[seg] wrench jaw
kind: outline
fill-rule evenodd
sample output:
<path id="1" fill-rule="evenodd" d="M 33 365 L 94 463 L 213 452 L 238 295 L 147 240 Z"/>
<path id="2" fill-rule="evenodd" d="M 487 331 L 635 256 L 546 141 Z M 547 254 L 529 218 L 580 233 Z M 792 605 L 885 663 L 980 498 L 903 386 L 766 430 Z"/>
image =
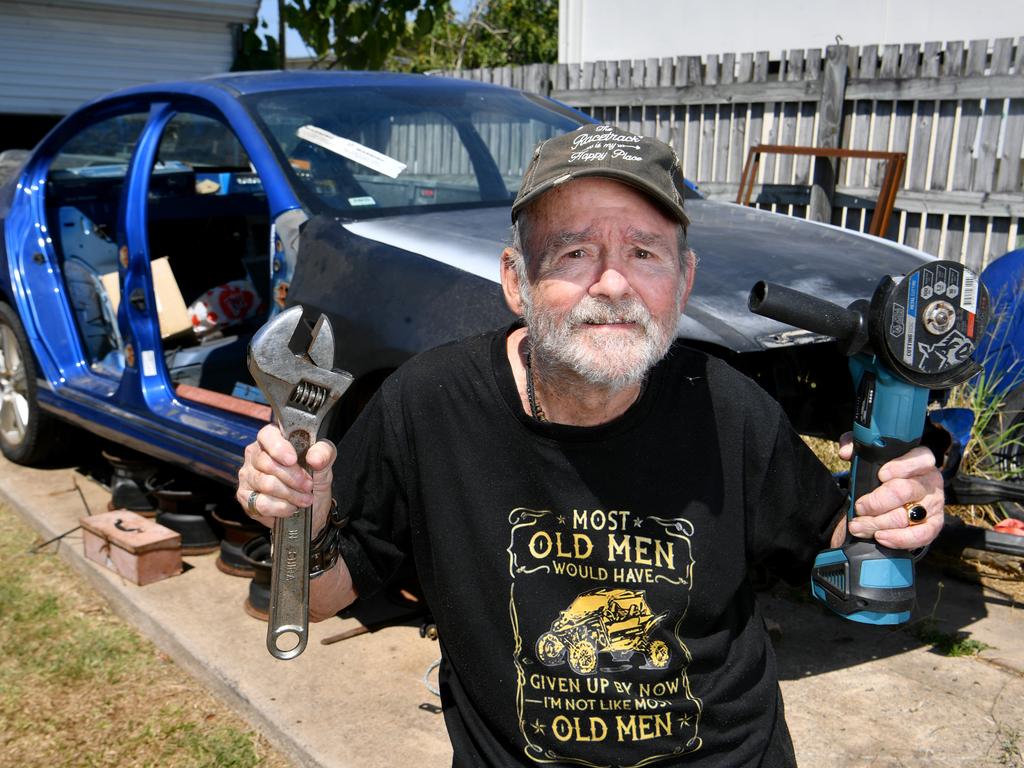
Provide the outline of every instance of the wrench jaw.
<path id="1" fill-rule="evenodd" d="M 352 383 L 353 378 L 348 372 L 333 370 L 334 340 L 332 328 L 326 315 L 321 314 L 312 331 L 308 345 L 301 353 L 293 351 L 293 342 L 299 334 L 299 324 L 302 318 L 302 307 L 297 305 L 288 309 L 266 324 L 254 335 L 249 347 L 247 363 L 250 373 L 272 406 L 280 426 L 291 420 L 306 421 L 302 414 L 308 414 L 319 425 L 327 411 L 337 402 Z M 285 413 L 285 406 L 292 408 Z"/>
<path id="2" fill-rule="evenodd" d="M 347 372 L 333 370 L 334 339 L 329 320 L 322 314 L 313 328 L 310 339 L 301 352 L 296 350 L 302 306 L 294 306 L 267 323 L 253 337 L 248 354 L 248 367 L 254 379 L 272 407 L 278 426 L 295 449 L 301 468 L 307 469 L 306 452 L 318 437 L 328 414 L 354 380 Z M 308 636 L 309 580 L 309 555 L 312 515 L 310 508 L 298 509 L 291 518 L 275 518 L 272 545 L 272 578 L 267 647 L 273 657 L 284 660 L 295 658 L 305 650 Z"/>
<path id="3" fill-rule="evenodd" d="M 307 354 L 312 362 L 320 368 L 327 370 L 332 370 L 335 350 L 333 331 L 326 315 L 321 314 L 312 330 L 310 343 Z"/>

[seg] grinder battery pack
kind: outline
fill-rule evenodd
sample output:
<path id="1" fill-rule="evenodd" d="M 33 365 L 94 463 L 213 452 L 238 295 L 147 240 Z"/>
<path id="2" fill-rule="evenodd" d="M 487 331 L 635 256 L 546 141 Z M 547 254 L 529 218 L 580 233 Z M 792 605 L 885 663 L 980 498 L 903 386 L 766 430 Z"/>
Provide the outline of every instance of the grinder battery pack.
<path id="1" fill-rule="evenodd" d="M 946 389 L 974 377 L 981 367 L 971 358 L 988 321 L 989 298 L 977 275 L 957 262 L 939 260 L 926 263 L 901 278 L 883 277 L 870 300 L 857 300 L 846 308 L 786 287 L 758 282 L 750 292 L 749 307 L 752 312 L 804 329 L 834 337 L 849 361 L 856 397 L 853 429 L 854 447 L 847 519 L 854 517 L 856 500 L 879 486 L 878 472 L 883 464 L 908 452 L 920 442 L 931 391 Z M 819 553 L 814 562 L 811 585 L 812 595 L 845 618 L 869 624 L 899 624 L 908 621 L 915 598 L 914 557 L 911 551 L 891 549 L 847 535 L 844 546 Z"/>

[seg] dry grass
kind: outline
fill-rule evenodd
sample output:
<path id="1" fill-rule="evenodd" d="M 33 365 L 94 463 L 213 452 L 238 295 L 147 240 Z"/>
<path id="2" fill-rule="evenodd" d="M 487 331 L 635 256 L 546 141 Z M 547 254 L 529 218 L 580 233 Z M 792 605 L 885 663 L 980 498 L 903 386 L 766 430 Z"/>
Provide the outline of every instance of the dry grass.
<path id="1" fill-rule="evenodd" d="M 270 747 L 266 740 L 112 612 L 60 559 L 51 554 L 29 555 L 28 548 L 37 538 L 8 510 L 0 508 L 0 559 L 6 565 L 0 585 L 0 642 L 6 651 L 0 658 L 0 768 L 32 766 L 115 766 L 126 768 L 135 766 L 245 768 L 252 767 L 283 768 L 292 765 Z"/>
<path id="2" fill-rule="evenodd" d="M 1012 567 L 1013 558 L 998 558 L 981 559 L 969 556 L 953 556 L 932 551 L 928 556 L 929 561 L 948 573 L 981 585 L 1012 598 L 1016 603 L 1024 604 L 1024 581 L 1020 568 Z M 973 505 L 969 506 L 946 506 L 946 513 L 958 517 L 968 524 L 988 528 L 1003 516 L 990 506 Z M 830 471 L 834 472 L 849 469 L 848 464 L 840 459 L 838 453 L 838 444 L 832 441 L 804 436 L 803 439 Z"/>
<path id="3" fill-rule="evenodd" d="M 946 573 L 969 582 L 980 584 L 989 589 L 1010 598 L 1016 605 L 1024 605 L 1024 577 L 1016 559 L 1011 557 L 997 558 L 987 557 L 981 552 L 977 558 L 964 555 L 957 556 L 934 551 L 929 553 L 928 558 L 930 563 L 940 568 Z"/>
<path id="4" fill-rule="evenodd" d="M 811 449 L 825 466 L 833 473 L 849 469 L 849 463 L 839 458 L 839 447 L 837 442 L 820 438 L 816 438 L 807 436 L 802 436 L 803 440 Z"/>
<path id="5" fill-rule="evenodd" d="M 838 443 L 828 440 L 806 436 L 802 436 L 804 441 L 831 472 L 845 471 L 849 469 L 849 464 L 839 458 Z M 956 506 L 951 505 L 946 507 L 947 514 L 955 515 L 968 524 L 991 528 L 994 521 L 998 521 L 1002 516 L 997 514 L 993 507 L 984 505 Z"/>

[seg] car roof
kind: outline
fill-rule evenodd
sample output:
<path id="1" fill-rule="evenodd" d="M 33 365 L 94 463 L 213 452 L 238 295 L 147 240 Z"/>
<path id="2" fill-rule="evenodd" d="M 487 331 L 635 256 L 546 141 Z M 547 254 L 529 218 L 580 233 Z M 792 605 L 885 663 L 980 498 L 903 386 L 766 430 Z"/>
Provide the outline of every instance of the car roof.
<path id="1" fill-rule="evenodd" d="M 103 98 L 111 98 L 150 93 L 182 92 L 197 95 L 208 89 L 227 90 L 239 96 L 276 91 L 331 87 L 352 87 L 357 86 L 381 88 L 405 87 L 414 86 L 419 89 L 472 90 L 483 88 L 507 90 L 501 86 L 476 81 L 415 74 L 353 71 L 266 71 L 262 72 L 227 73 L 186 80 L 149 83 L 120 90 Z"/>

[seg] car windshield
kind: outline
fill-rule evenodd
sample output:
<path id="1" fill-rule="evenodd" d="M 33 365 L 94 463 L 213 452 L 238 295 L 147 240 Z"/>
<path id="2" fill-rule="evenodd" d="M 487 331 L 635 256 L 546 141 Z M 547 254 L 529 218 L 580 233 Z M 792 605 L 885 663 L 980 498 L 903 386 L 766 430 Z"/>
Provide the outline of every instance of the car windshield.
<path id="1" fill-rule="evenodd" d="M 274 92 L 249 96 L 246 102 L 278 148 L 305 203 L 314 211 L 329 210 L 351 217 L 371 216 L 383 212 L 422 210 L 432 207 L 510 204 L 538 141 L 573 129 L 584 121 L 569 110 L 515 92 L 486 87 L 440 87 L 432 83 L 424 87 L 353 87 Z"/>

